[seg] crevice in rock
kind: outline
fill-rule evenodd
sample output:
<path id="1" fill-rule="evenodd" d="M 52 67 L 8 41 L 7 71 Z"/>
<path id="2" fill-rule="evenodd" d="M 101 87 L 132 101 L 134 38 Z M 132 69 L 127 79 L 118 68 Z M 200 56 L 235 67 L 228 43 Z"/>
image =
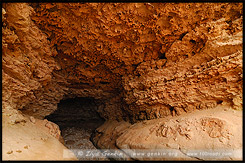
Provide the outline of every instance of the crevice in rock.
<path id="1" fill-rule="evenodd" d="M 159 53 L 159 59 L 167 59 L 165 55 L 165 53 Z"/>
<path id="2" fill-rule="evenodd" d="M 175 111 L 174 107 L 171 107 L 169 108 L 172 115 L 173 116 L 177 114 L 176 109 Z"/>
<path id="3" fill-rule="evenodd" d="M 179 38 L 179 40 L 181 40 L 182 42 L 183 37 L 189 32 L 184 32 L 186 33 L 182 33 Z"/>

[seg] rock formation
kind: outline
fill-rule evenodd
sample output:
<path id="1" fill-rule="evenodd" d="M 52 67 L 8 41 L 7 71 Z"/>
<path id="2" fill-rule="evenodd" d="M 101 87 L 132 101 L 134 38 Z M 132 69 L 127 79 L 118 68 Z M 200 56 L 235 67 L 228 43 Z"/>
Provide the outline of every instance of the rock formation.
<path id="1" fill-rule="evenodd" d="M 3 3 L 2 14 L 2 101 L 4 120 L 8 122 L 13 121 L 13 125 L 19 122 L 18 117 L 42 120 L 57 109 L 57 105 L 61 100 L 78 97 L 92 98 L 98 107 L 96 111 L 104 119 L 108 121 L 105 125 L 109 127 L 108 123 L 113 122 L 112 128 L 123 123 L 121 130 L 115 133 L 110 133 L 107 137 L 115 137 L 113 146 L 98 140 L 98 135 L 94 137 L 94 142 L 100 142 L 99 147 L 113 148 L 115 141 L 121 141 L 116 144 L 122 146 L 128 143 L 124 138 L 128 136 L 125 132 L 127 127 L 135 123 L 140 125 L 147 120 L 157 126 L 161 119 L 169 119 L 206 109 L 212 109 L 222 105 L 238 110 L 242 107 L 242 87 L 243 79 L 242 66 L 243 26 L 242 3 Z M 218 115 L 214 123 L 232 125 L 228 122 L 223 122 Z M 50 134 L 59 139 L 59 129 Z M 206 124 L 206 121 L 198 119 L 192 122 Z M 173 130 L 178 130 L 175 123 L 169 124 Z M 197 128 L 195 132 L 199 135 L 203 134 Z M 103 132 L 108 133 L 108 129 L 104 127 Z M 236 123 L 237 127 L 241 127 L 241 123 Z M 132 132 L 136 132 L 137 128 L 132 128 Z M 118 138 L 118 133 L 125 135 Z M 202 147 L 200 143 L 195 147 Z M 18 159 L 17 155 L 11 159 Z M 207 130 L 212 136 L 212 131 Z M 235 148 L 240 148 L 239 143 Z M 160 135 L 166 131 L 161 131 Z"/>
<path id="2" fill-rule="evenodd" d="M 131 125 L 127 122 L 123 121 L 118 122 L 112 121 L 107 122 L 97 129 L 93 139 L 97 147 L 104 149 L 115 149 L 124 151 L 129 159 L 138 160 L 221 160 L 238 160 L 242 159 L 242 131 L 241 133 L 242 116 L 239 111 L 226 110 L 224 106 L 219 106 L 214 109 L 204 110 L 194 112 L 180 116 L 162 118 L 144 121 Z M 132 152 L 136 149 L 138 154 L 141 149 L 145 155 L 140 158 L 133 155 Z M 152 152 L 156 154 L 158 153 L 166 153 L 166 155 L 150 156 L 146 155 Z M 169 155 L 171 153 L 175 154 L 173 156 Z"/>

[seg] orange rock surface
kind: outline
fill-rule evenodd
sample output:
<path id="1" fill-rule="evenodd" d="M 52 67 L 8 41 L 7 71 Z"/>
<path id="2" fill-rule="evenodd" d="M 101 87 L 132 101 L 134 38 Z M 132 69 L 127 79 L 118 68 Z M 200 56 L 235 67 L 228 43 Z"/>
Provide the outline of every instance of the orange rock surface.
<path id="1" fill-rule="evenodd" d="M 63 99 L 78 97 L 94 98 L 99 104 L 97 112 L 106 120 L 126 121 L 131 123 L 180 115 L 198 110 L 211 109 L 220 104 L 227 104 L 231 108 L 239 110 L 242 106 L 242 92 L 243 74 L 242 70 L 243 36 L 243 26 L 242 3 L 3 3 L 2 9 L 2 108 L 6 111 L 18 109 L 23 115 L 41 119 L 55 111 L 59 102 Z"/>

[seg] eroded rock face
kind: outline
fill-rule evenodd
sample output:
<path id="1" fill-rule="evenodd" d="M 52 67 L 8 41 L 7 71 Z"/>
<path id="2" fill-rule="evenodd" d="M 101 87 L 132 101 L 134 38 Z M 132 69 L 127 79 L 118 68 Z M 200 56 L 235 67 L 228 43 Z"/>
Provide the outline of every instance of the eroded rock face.
<path id="1" fill-rule="evenodd" d="M 220 145 L 215 142 L 208 145 L 217 145 L 222 148 L 230 146 L 239 149 L 241 145 L 240 141 L 232 145 L 233 139 L 242 137 L 235 130 L 242 125 L 236 124 L 237 128 L 233 130 L 226 127 L 234 124 L 229 121 L 221 120 L 220 116 L 191 120 L 194 124 L 203 128 L 193 128 L 193 133 L 202 134 L 206 139 L 203 144 L 197 144 L 198 140 L 186 130 L 182 130 L 176 123 L 162 124 L 162 118 L 171 118 L 176 115 L 183 115 L 192 111 L 215 107 L 220 104 L 225 104 L 234 109 L 240 109 L 242 105 L 242 43 L 242 30 L 243 24 L 242 3 L 30 3 L 4 3 L 2 10 L 2 98 L 2 108 L 6 115 L 4 121 L 16 126 L 26 123 L 25 117 L 31 116 L 29 122 L 34 124 L 40 122 L 49 135 L 56 138 L 50 141 L 57 145 L 57 138 L 61 141 L 59 127 L 48 121 L 39 120 L 52 113 L 57 109 L 57 105 L 61 100 L 78 97 L 95 99 L 99 115 L 107 121 L 98 131 L 104 135 L 95 134 L 94 141 L 99 148 L 115 148 L 120 149 L 126 147 L 153 148 L 159 147 L 151 140 L 167 141 L 160 146 L 160 148 L 177 148 L 175 143 L 168 143 L 172 137 L 178 137 L 183 140 L 176 145 L 186 147 L 185 140 L 193 140 L 195 148 L 204 147 L 209 140 L 219 139 Z M 147 120 L 157 129 L 149 129 L 150 134 L 145 132 L 143 120 Z M 20 133 L 28 128 L 21 126 Z M 234 135 L 230 141 L 229 136 L 234 131 Z M 128 122 L 139 122 L 133 126 Z M 190 159 L 180 150 L 184 158 Z M 131 138 L 136 132 L 140 135 Z M 66 149 L 60 144 L 60 149 Z M 20 109 L 22 113 L 15 113 Z M 146 124 L 147 129 L 151 124 Z M 16 141 L 14 137 L 9 139 Z M 232 113 L 227 112 L 226 116 Z M 139 147 L 139 143 L 144 144 Z"/>
<path id="2" fill-rule="evenodd" d="M 105 101 L 105 105 L 101 110 L 105 119 L 131 120 L 133 122 L 140 120 L 159 118 L 197 109 L 212 108 L 218 103 L 226 101 L 237 106 L 241 106 L 242 88 L 242 3 L 182 3 L 175 4 L 161 3 L 51 3 L 30 4 L 22 3 L 3 4 L 3 70 L 3 107 L 10 106 L 16 109 L 22 109 L 23 113 L 42 118 L 51 113 L 57 108 L 57 104 L 61 99 L 73 97 L 91 97 Z"/>

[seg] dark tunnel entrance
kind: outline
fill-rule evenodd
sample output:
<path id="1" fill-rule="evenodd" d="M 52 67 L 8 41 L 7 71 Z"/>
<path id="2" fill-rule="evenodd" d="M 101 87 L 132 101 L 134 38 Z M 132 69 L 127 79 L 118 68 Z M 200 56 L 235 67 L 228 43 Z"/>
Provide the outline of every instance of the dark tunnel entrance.
<path id="1" fill-rule="evenodd" d="M 57 110 L 50 115 L 45 118 L 55 123 L 59 126 L 61 130 L 68 127 L 90 127 L 85 125 L 85 124 L 94 123 L 94 125 L 98 124 L 99 125 L 103 124 L 104 120 L 104 119 L 100 117 L 99 113 L 97 111 L 98 106 L 102 103 L 98 101 L 93 98 L 87 97 L 78 97 L 74 98 L 70 98 L 65 100 L 61 100 L 58 106 Z"/>
<path id="2" fill-rule="evenodd" d="M 93 98 L 75 97 L 77 98 L 71 98 L 63 100 L 61 100 L 56 111 L 51 114 L 50 115 L 45 117 L 47 119 L 59 125 L 61 132 L 61 134 L 64 140 L 64 144 L 67 148 L 72 149 L 96 149 L 91 140 L 91 136 L 95 129 L 102 125 L 103 124 L 105 120 L 101 118 L 97 110 L 100 105 L 103 105 L 103 103 Z"/>

